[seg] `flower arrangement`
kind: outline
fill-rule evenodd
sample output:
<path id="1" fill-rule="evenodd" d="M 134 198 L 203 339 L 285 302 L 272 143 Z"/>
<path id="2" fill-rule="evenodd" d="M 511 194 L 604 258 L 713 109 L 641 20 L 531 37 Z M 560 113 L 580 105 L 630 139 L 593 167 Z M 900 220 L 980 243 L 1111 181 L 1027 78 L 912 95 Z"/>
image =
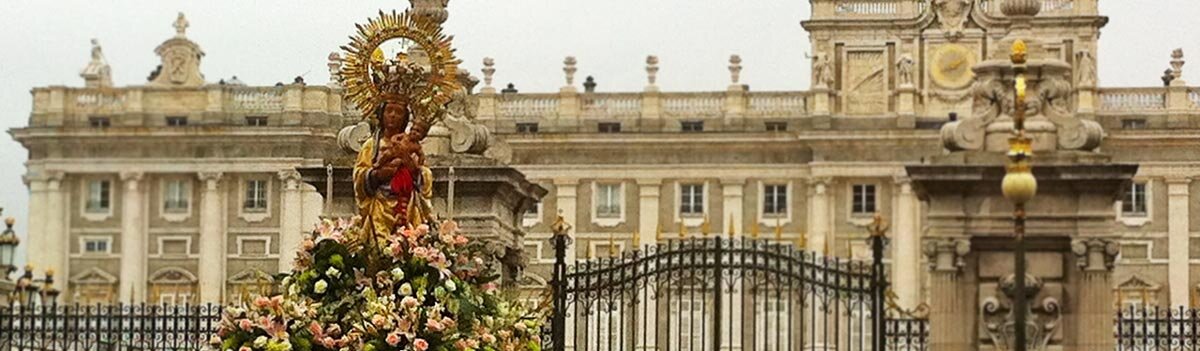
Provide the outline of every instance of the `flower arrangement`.
<path id="1" fill-rule="evenodd" d="M 282 294 L 271 297 L 260 296 L 245 306 L 228 308 L 222 319 L 215 344 L 221 351 L 406 351 L 493 350 L 500 351 L 540 351 L 540 331 L 545 311 L 531 311 L 501 295 L 482 255 L 482 247 L 459 233 L 456 223 L 448 221 L 432 228 L 428 225 L 399 229 L 389 240 L 368 244 L 347 244 L 359 233 L 358 218 L 347 220 L 325 220 L 318 224 L 313 239 L 303 240 L 294 270 L 281 279 Z"/>

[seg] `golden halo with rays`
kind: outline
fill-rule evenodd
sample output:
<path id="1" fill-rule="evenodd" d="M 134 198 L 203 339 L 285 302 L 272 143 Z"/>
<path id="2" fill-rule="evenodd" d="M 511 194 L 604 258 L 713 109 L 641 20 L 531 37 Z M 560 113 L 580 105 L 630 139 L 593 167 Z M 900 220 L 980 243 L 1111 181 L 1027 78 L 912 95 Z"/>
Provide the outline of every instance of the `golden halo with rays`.
<path id="1" fill-rule="evenodd" d="M 458 61 L 454 56 L 454 50 L 451 46 L 451 37 L 444 34 L 440 25 L 425 17 L 412 14 L 407 11 L 400 13 L 394 11 L 387 13 L 380 11 L 378 18 L 369 19 L 367 24 L 355 24 L 358 30 L 356 34 L 350 37 L 351 41 L 348 45 L 340 47 L 347 53 L 341 72 L 341 82 L 351 100 L 366 118 L 374 118 L 374 109 L 384 102 L 383 94 L 371 78 L 372 63 L 378 55 L 377 51 L 382 44 L 390 40 L 400 38 L 409 40 L 420 48 L 428 55 L 429 65 L 426 77 L 429 84 L 423 88 L 428 91 L 415 92 L 422 104 L 429 104 L 431 108 L 438 108 L 450 101 L 452 94 L 461 88 L 456 78 Z"/>

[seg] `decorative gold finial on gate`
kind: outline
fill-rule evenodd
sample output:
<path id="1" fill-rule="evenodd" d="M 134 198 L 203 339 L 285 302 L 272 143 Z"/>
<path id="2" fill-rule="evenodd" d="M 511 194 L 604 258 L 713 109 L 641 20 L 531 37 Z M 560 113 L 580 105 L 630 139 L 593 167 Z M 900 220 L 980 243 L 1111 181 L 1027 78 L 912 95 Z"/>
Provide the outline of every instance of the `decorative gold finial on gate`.
<path id="1" fill-rule="evenodd" d="M 615 239 L 615 234 L 611 232 L 609 234 L 608 243 L 608 247 L 609 257 L 616 257 L 617 249 L 616 250 Z"/>
<path id="2" fill-rule="evenodd" d="M 634 229 L 633 234 L 633 239 L 632 237 L 633 244 L 635 248 L 641 245 L 641 237 L 639 231 L 636 229 Z"/>
<path id="3" fill-rule="evenodd" d="M 778 241 L 782 241 L 782 226 L 781 219 L 777 217 L 776 216 L 775 230 L 774 228 L 775 239 Z"/>
<path id="4" fill-rule="evenodd" d="M 734 238 L 734 233 L 735 229 L 734 222 L 734 218 L 733 214 L 731 214 L 727 217 L 729 217 L 727 234 L 731 239 Z"/>
<path id="5" fill-rule="evenodd" d="M 808 238 L 806 233 L 802 232 L 800 232 L 797 239 L 797 247 L 801 250 L 807 250 L 808 246 Z"/>
<path id="6" fill-rule="evenodd" d="M 710 233 L 711 225 L 709 219 L 709 218 L 706 214 L 703 219 L 703 221 L 701 225 L 701 233 L 703 237 L 708 237 L 706 236 Z"/>
<path id="7" fill-rule="evenodd" d="M 752 225 L 750 229 L 751 233 L 750 233 L 752 238 L 755 239 L 759 239 L 760 235 L 760 228 L 759 224 L 756 220 Z"/>
<path id="8" fill-rule="evenodd" d="M 679 223 L 679 227 L 678 234 L 679 239 L 683 239 L 687 237 L 686 228 L 684 221 L 681 219 Z"/>
<path id="9" fill-rule="evenodd" d="M 663 238 L 663 233 L 662 226 L 661 222 L 656 225 L 656 230 L 655 237 L 656 243 L 661 242 Z"/>
<path id="10" fill-rule="evenodd" d="M 875 214 L 872 223 L 866 228 L 872 237 L 881 237 L 886 236 L 886 233 L 890 227 L 884 223 L 882 216 L 878 214 Z"/>

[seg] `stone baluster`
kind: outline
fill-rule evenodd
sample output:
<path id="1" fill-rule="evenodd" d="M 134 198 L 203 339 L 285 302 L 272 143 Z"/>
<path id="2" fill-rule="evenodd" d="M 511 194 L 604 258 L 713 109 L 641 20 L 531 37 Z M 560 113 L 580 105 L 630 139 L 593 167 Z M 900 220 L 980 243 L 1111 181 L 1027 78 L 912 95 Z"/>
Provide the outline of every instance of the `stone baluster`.
<path id="1" fill-rule="evenodd" d="M 144 194 L 141 184 L 143 173 L 139 172 L 124 172 L 119 175 L 124 186 L 121 197 L 121 227 L 120 246 L 121 250 L 119 288 L 118 294 L 121 302 L 132 303 L 146 302 L 147 270 L 147 260 L 148 244 L 145 229 L 145 207 L 143 203 Z"/>
<path id="2" fill-rule="evenodd" d="M 202 172 L 198 174 L 202 189 L 200 204 L 200 230 L 199 249 L 200 253 L 198 270 L 200 301 L 204 303 L 223 303 L 224 286 L 226 271 L 225 267 L 226 257 L 226 235 L 223 231 L 225 220 L 221 210 L 226 207 L 220 188 L 222 174 L 218 172 Z"/>
<path id="3" fill-rule="evenodd" d="M 1109 239 L 1092 238 L 1073 240 L 1072 247 L 1076 262 L 1082 273 L 1077 293 L 1078 298 L 1075 302 L 1075 319 L 1074 326 L 1075 350 L 1113 350 L 1116 345 L 1113 333 L 1114 300 L 1111 282 L 1111 275 L 1119 249 L 1118 242 Z"/>
<path id="4" fill-rule="evenodd" d="M 970 251 L 970 242 L 965 239 L 947 238 L 930 238 L 925 241 L 923 251 L 930 267 L 930 294 L 931 308 L 929 317 L 930 325 L 937 325 L 942 327 L 930 329 L 929 351 L 973 350 L 976 344 L 974 327 L 976 319 L 974 300 L 977 288 L 974 283 L 966 283 L 959 281 L 971 275 L 964 275 L 963 271 L 966 266 L 966 256 Z"/>

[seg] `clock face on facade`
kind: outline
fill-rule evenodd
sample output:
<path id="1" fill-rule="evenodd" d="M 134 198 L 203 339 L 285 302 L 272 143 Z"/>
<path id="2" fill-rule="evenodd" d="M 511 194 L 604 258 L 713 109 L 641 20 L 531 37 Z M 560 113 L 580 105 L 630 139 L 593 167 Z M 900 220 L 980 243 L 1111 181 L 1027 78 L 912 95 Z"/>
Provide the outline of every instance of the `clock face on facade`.
<path id="1" fill-rule="evenodd" d="M 974 75 L 971 69 L 976 64 L 976 56 L 970 49 L 964 46 L 955 44 L 944 44 L 933 50 L 930 70 L 933 82 L 942 88 L 957 89 L 963 88 L 970 84 Z"/>

